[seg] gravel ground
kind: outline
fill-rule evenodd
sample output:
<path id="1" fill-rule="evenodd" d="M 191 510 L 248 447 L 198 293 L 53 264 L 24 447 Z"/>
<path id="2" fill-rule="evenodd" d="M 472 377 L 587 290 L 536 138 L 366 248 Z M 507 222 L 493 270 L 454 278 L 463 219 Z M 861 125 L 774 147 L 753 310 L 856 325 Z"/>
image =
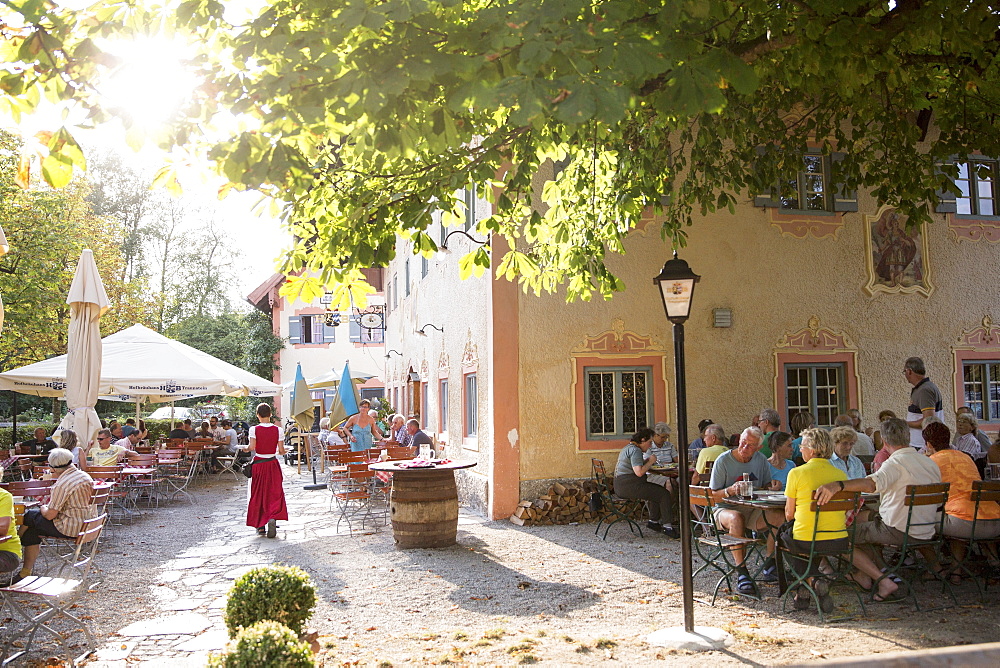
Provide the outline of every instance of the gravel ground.
<path id="1" fill-rule="evenodd" d="M 277 562 L 298 565 L 314 576 L 320 599 L 311 624 L 320 632 L 322 665 L 381 665 L 411 663 L 505 664 L 540 663 L 603 665 L 690 664 L 694 657 L 649 646 L 644 640 L 651 631 L 681 624 L 679 544 L 660 535 L 635 538 L 623 527 L 614 526 L 606 543 L 594 535 L 594 525 L 523 527 L 462 514 L 456 547 L 434 550 L 395 550 L 390 528 L 370 535 L 338 535 L 326 492 L 301 490 L 306 478 L 286 468 L 286 489 L 292 520 L 281 525 L 277 540 L 259 538 L 242 523 L 246 485 L 222 477 L 198 483 L 195 504 L 177 502 L 144 513 L 131 526 L 113 527 L 98 559 L 106 582 L 80 604 L 103 648 L 88 664 L 103 667 L 203 665 L 206 653 L 225 642 L 220 610 L 232 579 L 252 564 Z M 820 626 L 814 613 L 781 613 L 773 586 L 763 604 L 720 599 L 714 607 L 695 603 L 696 624 L 730 629 L 737 641 L 726 651 L 699 655 L 697 660 L 720 664 L 785 664 L 825 658 L 1000 640 L 1000 623 L 981 606 L 972 585 L 962 585 L 959 608 L 919 613 L 902 604 L 871 604 L 865 619 Z M 154 630 L 126 636 L 128 625 L 149 620 Z M 54 653 L 52 646 L 42 645 L 30 655 L 33 664 Z M 695 597 L 704 597 L 714 582 L 698 577 Z M 928 602 L 940 601 L 929 588 L 924 594 Z M 843 593 L 837 602 L 851 606 Z"/>

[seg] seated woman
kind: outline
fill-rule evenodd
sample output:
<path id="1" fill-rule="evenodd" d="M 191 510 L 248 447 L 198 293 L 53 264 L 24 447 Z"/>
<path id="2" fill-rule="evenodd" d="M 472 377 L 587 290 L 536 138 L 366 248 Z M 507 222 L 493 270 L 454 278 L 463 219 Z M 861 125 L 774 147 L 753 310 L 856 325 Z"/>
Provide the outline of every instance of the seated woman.
<path id="1" fill-rule="evenodd" d="M 888 449 L 884 448 L 880 430 L 875 430 L 872 435 L 873 444 L 876 451 L 875 455 L 873 459 L 871 469 L 873 473 L 879 470 L 881 466 L 889 457 L 890 453 Z M 896 414 L 890 410 L 883 410 L 878 415 L 878 423 L 880 424 L 890 418 L 897 418 Z"/>
<path id="2" fill-rule="evenodd" d="M 324 417 L 320 420 L 319 427 L 320 431 L 319 432 L 318 440 L 321 446 L 327 445 L 327 441 L 330 431 L 330 417 Z"/>
<path id="3" fill-rule="evenodd" d="M 83 450 L 79 445 L 79 440 L 77 435 L 72 429 L 65 429 L 60 432 L 60 447 L 72 452 L 73 462 L 74 465 L 81 468 L 81 459 L 84 466 L 86 463 L 86 456 Z"/>
<path id="4" fill-rule="evenodd" d="M 864 478 L 867 474 L 863 462 L 853 454 L 853 448 L 857 441 L 857 433 L 852 427 L 843 426 L 832 429 L 830 435 L 834 445 L 834 454 L 830 459 L 831 464 L 843 471 L 849 480 Z"/>
<path id="5" fill-rule="evenodd" d="M 671 498 L 669 493 L 664 487 L 646 481 L 646 474 L 656 462 L 656 457 L 652 456 L 644 462 L 644 455 L 652 445 L 653 430 L 647 428 L 638 430 L 631 438 L 629 444 L 622 449 L 618 459 L 614 475 L 614 490 L 616 495 L 625 499 L 645 499 L 650 518 L 646 526 L 651 530 L 663 533 L 672 538 L 679 538 L 679 534 L 673 527 L 670 519 L 672 515 Z"/>
<path id="6" fill-rule="evenodd" d="M 202 421 L 199 430 L 195 433 L 195 438 L 200 439 L 215 439 L 212 432 L 208 421 Z"/>
<path id="7" fill-rule="evenodd" d="M 768 460 L 771 471 L 772 480 L 777 480 L 781 485 L 780 489 L 784 489 L 789 472 L 796 466 L 792 458 L 792 435 L 781 431 L 771 433 L 769 443 L 772 453 Z"/>
<path id="8" fill-rule="evenodd" d="M 957 564 L 943 574 L 950 577 L 953 584 L 960 583 L 961 563 L 965 557 L 967 540 L 972 537 L 973 519 L 976 518 L 975 535 L 977 540 L 1000 537 L 1000 506 L 995 502 L 981 502 L 976 516 L 976 504 L 971 498 L 973 482 L 982 479 L 973 460 L 967 453 L 949 447 L 950 431 L 942 422 L 932 422 L 921 430 L 925 440 L 925 451 L 941 470 L 941 481 L 950 483 L 943 527 L 943 535 L 958 540 L 949 540 L 950 550 Z M 995 543 L 979 543 L 984 549 L 991 568 L 995 571 L 1000 570 L 1000 564 Z"/>
<path id="9" fill-rule="evenodd" d="M 987 461 L 988 451 L 983 449 L 982 445 L 975 434 L 978 428 L 978 422 L 972 413 L 961 413 L 956 416 L 956 434 L 952 448 L 967 453 L 974 461 L 981 477 L 983 475 Z"/>
<path id="10" fill-rule="evenodd" d="M 846 480 L 846 474 L 828 461 L 833 454 L 833 442 L 829 433 L 822 429 L 814 428 L 803 430 L 803 439 L 800 446 L 804 464 L 789 471 L 785 491 L 786 500 L 785 511 L 785 520 L 794 520 L 791 536 L 782 531 L 781 538 L 786 547 L 795 552 L 807 555 L 816 530 L 825 532 L 816 535 L 818 550 L 833 552 L 847 550 L 849 543 L 846 528 L 846 513 L 817 513 L 810 510 L 814 492 L 820 486 L 828 483 Z M 819 604 L 823 612 L 832 612 L 834 604 L 829 592 L 829 584 L 818 571 L 818 563 L 813 565 L 815 573 L 808 582 L 819 598 Z M 810 594 L 804 586 L 795 591 L 794 606 L 796 610 L 806 610 L 810 604 Z M 790 556 L 790 568 L 801 576 L 808 565 L 806 560 Z"/>

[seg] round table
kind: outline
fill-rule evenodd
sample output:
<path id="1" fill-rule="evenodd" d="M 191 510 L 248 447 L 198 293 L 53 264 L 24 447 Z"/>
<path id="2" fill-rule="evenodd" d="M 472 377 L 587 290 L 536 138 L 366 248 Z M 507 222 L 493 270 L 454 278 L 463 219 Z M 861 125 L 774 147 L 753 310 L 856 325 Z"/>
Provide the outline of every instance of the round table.
<path id="1" fill-rule="evenodd" d="M 372 470 L 393 473 L 390 501 L 390 512 L 396 546 L 400 549 L 447 547 L 456 544 L 458 513 L 458 498 L 454 470 L 475 467 L 477 462 L 465 461 L 453 461 L 428 467 L 414 468 L 407 466 L 412 460 L 373 463 L 368 467 Z"/>

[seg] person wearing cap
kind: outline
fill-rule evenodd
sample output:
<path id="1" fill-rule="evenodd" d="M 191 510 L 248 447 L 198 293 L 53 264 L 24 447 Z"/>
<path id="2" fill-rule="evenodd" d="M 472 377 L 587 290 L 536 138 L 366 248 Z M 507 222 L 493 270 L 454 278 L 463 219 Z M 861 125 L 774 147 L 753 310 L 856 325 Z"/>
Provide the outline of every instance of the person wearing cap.
<path id="1" fill-rule="evenodd" d="M 90 475 L 73 465 L 73 453 L 63 448 L 55 448 L 48 454 L 48 463 L 51 470 L 51 477 L 56 480 L 51 489 L 49 503 L 40 507 L 27 509 L 23 522 L 25 529 L 20 538 L 23 547 L 24 561 L 17 581 L 30 575 L 38 555 L 42 536 L 74 539 L 83 527 L 83 522 L 96 516 L 96 509 L 91 506 L 93 490 L 93 480 Z M 100 431 L 110 438 L 110 430 L 104 429 Z"/>
<path id="2" fill-rule="evenodd" d="M 130 455 L 134 457 L 137 453 L 127 446 L 138 442 L 138 432 L 134 428 L 126 426 L 122 430 L 130 430 L 129 435 L 114 444 L 111 440 L 112 436 L 110 429 L 103 429 L 98 432 L 97 445 L 91 449 L 89 454 L 94 466 L 113 466 L 118 464 L 122 457 Z"/>

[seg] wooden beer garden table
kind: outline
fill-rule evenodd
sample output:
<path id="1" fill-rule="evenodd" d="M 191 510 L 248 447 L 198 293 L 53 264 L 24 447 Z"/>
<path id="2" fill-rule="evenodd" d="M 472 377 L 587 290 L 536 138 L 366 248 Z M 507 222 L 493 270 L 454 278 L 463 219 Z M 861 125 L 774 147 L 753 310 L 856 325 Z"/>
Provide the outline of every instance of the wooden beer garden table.
<path id="1" fill-rule="evenodd" d="M 372 463 L 369 468 L 374 471 L 389 472 L 393 474 L 390 501 L 390 511 L 395 543 L 399 549 L 445 547 L 456 544 L 458 515 L 458 498 L 454 470 L 475 467 L 477 462 L 449 460 L 429 460 L 426 467 L 412 467 L 413 460 Z"/>

